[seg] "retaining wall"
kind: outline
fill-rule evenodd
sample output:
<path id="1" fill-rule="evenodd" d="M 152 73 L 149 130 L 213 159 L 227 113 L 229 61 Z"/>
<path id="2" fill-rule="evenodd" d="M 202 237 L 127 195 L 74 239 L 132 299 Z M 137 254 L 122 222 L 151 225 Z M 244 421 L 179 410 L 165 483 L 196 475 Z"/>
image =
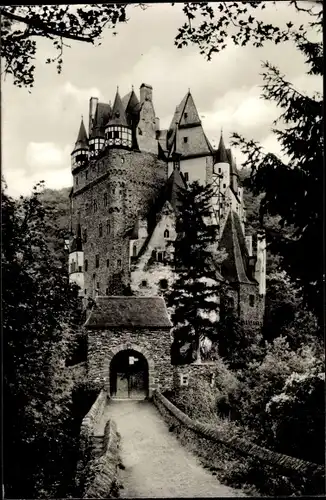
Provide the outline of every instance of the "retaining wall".
<path id="1" fill-rule="evenodd" d="M 161 394 L 156 391 L 153 396 L 153 401 L 162 415 L 165 416 L 167 410 L 179 422 L 185 427 L 200 436 L 214 442 L 223 444 L 235 452 L 257 459 L 267 464 L 278 468 L 283 471 L 299 473 L 310 478 L 315 477 L 321 479 L 325 476 L 325 470 L 322 466 L 268 450 L 238 437 L 228 437 L 222 434 L 214 427 L 208 424 L 204 424 L 197 421 L 193 420 L 175 406 Z"/>
<path id="2" fill-rule="evenodd" d="M 119 450 L 120 441 L 120 437 L 117 431 L 116 425 L 114 421 L 111 420 L 107 422 L 105 429 L 106 443 L 104 453 L 89 462 L 84 473 L 86 479 L 85 480 L 83 498 L 110 498 L 117 496 L 118 486 L 118 467 L 121 462 Z"/>

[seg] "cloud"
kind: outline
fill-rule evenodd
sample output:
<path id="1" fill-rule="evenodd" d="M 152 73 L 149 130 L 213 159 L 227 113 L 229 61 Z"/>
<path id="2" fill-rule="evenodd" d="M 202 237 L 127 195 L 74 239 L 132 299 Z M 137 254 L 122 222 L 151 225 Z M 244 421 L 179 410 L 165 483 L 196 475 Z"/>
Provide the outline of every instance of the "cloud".
<path id="1" fill-rule="evenodd" d="M 70 145 L 66 145 L 63 149 L 51 142 L 35 143 L 37 142 L 31 142 L 27 145 L 26 152 L 26 163 L 31 172 L 37 171 L 38 172 L 50 169 L 58 170 L 70 164 L 70 153 L 72 149 Z"/>
<path id="2" fill-rule="evenodd" d="M 80 88 L 74 85 L 70 81 L 66 81 L 59 91 L 59 96 L 64 98 L 67 97 L 74 99 L 78 104 L 82 106 L 87 102 L 89 101 L 90 97 L 98 97 L 100 100 L 102 97 L 101 91 L 96 87 L 88 88 Z"/>
<path id="3" fill-rule="evenodd" d="M 44 142 L 40 143 L 34 142 L 29 142 L 26 148 L 24 164 L 25 168 L 5 168 L 3 173 L 8 187 L 8 193 L 12 196 L 17 197 L 22 194 L 26 196 L 30 194 L 34 185 L 44 179 L 46 187 L 54 189 L 59 189 L 63 187 L 69 187 L 72 183 L 70 164 L 70 158 L 71 146 L 67 145 L 62 147 L 52 142 Z"/>

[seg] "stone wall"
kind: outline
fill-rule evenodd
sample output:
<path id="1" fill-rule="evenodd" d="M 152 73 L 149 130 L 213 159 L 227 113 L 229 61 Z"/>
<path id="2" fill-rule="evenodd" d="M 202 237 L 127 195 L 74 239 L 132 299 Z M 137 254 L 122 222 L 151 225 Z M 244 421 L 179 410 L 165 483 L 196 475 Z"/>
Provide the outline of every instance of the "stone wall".
<path id="1" fill-rule="evenodd" d="M 110 394 L 110 364 L 115 354 L 123 350 L 132 349 L 143 354 L 147 361 L 149 370 L 149 397 L 151 397 L 154 390 L 166 391 L 172 388 L 172 384 L 173 374 L 170 357 L 171 338 L 170 329 L 147 329 L 143 328 L 139 329 L 115 328 L 116 329 L 94 330 L 88 330 L 88 372 L 90 382 L 96 384 L 99 388 L 104 387 Z"/>
<path id="2" fill-rule="evenodd" d="M 176 420 L 199 437 L 203 437 L 213 442 L 224 445 L 239 454 L 254 458 L 277 468 L 284 472 L 294 472 L 302 474 L 308 477 L 314 476 L 322 478 L 325 474 L 324 467 L 292 457 L 284 455 L 268 450 L 237 436 L 229 437 L 223 434 L 213 426 L 208 424 L 204 424 L 191 419 L 184 413 L 175 406 L 166 398 L 161 394 L 156 391 L 154 394 L 153 401 L 164 418 L 169 414 L 173 416 Z"/>
<path id="3" fill-rule="evenodd" d="M 192 364 L 173 366 L 173 385 L 175 390 L 183 386 L 182 380 L 186 375 L 188 383 L 184 385 L 191 386 L 196 379 L 197 381 L 199 377 L 208 382 L 213 384 L 217 367 L 216 361 L 211 362 L 193 363 Z"/>
<path id="4" fill-rule="evenodd" d="M 119 450 L 120 441 L 120 437 L 117 431 L 116 425 L 114 421 L 111 420 L 106 423 L 105 434 L 107 437 L 106 446 L 103 454 L 99 457 L 97 457 L 89 462 L 84 473 L 85 482 L 83 488 L 83 498 L 109 498 L 116 496 L 114 490 L 118 489 L 118 468 L 121 461 Z"/>
<path id="5" fill-rule="evenodd" d="M 102 416 L 105 407 L 107 402 L 107 393 L 103 390 L 101 390 L 97 398 L 89 411 L 82 421 L 80 435 L 80 446 L 81 452 L 87 456 L 93 453 L 93 450 L 96 449 L 95 429 L 99 422 Z"/>
<path id="6" fill-rule="evenodd" d="M 253 285 L 245 284 L 240 284 L 239 289 L 239 296 L 240 314 L 239 318 L 246 326 L 251 327 L 258 327 L 262 325 L 263 321 L 265 305 L 265 297 L 259 294 L 258 286 L 254 284 Z M 252 307 L 250 300 L 250 295 L 254 296 L 254 304 Z"/>
<path id="7" fill-rule="evenodd" d="M 92 295 L 93 289 L 98 287 L 100 294 L 105 294 L 107 289 L 109 294 L 120 294 L 123 290 L 117 286 L 129 286 L 129 237 L 125 234 L 133 225 L 140 214 L 147 213 L 154 199 L 167 179 L 167 165 L 154 154 L 118 149 L 112 149 L 96 161 L 90 161 L 77 175 L 79 176 L 78 187 L 74 188 L 73 199 L 73 210 L 72 223 L 75 228 L 79 211 L 82 234 L 87 230 L 87 241 L 83 242 L 85 270 L 84 286 L 87 291 L 86 295 Z M 97 268 L 95 255 L 99 255 L 99 263 Z"/>

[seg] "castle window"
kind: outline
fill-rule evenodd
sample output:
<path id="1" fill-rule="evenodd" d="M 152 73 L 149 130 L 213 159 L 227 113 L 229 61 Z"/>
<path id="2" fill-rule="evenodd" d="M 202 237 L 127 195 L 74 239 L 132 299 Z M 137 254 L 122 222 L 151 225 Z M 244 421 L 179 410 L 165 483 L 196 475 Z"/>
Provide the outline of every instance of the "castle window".
<path id="1" fill-rule="evenodd" d="M 110 262 L 108 258 L 106 261 L 106 267 L 109 267 L 109 262 Z"/>
<path id="2" fill-rule="evenodd" d="M 76 186 L 78 186 L 79 178 L 78 180 L 78 175 L 76 175 Z"/>
<path id="3" fill-rule="evenodd" d="M 114 131 L 113 133 L 113 137 L 114 139 L 119 138 L 119 131 Z"/>
<path id="4" fill-rule="evenodd" d="M 96 255 L 95 258 L 95 264 L 96 268 L 99 268 L 99 255 Z"/>
<path id="5" fill-rule="evenodd" d="M 85 178 L 87 181 L 88 177 L 88 170 L 86 170 L 85 173 Z"/>
<path id="6" fill-rule="evenodd" d="M 135 245 L 133 245 L 133 257 L 136 257 L 137 255 L 137 246 Z"/>
<path id="7" fill-rule="evenodd" d="M 84 291 L 85 297 L 87 294 L 87 289 L 85 289 Z"/>
<path id="8" fill-rule="evenodd" d="M 104 196 L 104 205 L 106 208 L 108 201 L 107 194 L 105 191 Z"/>
<path id="9" fill-rule="evenodd" d="M 82 266 L 79 266 L 78 268 L 78 272 L 82 272 Z"/>
<path id="10" fill-rule="evenodd" d="M 167 289 L 168 287 L 168 283 L 167 279 L 161 279 L 159 283 L 161 289 Z"/>
<path id="11" fill-rule="evenodd" d="M 184 137 L 183 140 L 184 143 L 188 143 L 188 137 Z"/>
<path id="12" fill-rule="evenodd" d="M 255 296 L 253 295 L 249 295 L 249 305 L 252 307 L 254 307 L 255 303 Z"/>
<path id="13" fill-rule="evenodd" d="M 102 227 L 102 223 L 100 223 L 99 226 L 99 237 L 102 237 L 102 232 L 103 234 Z"/>
<path id="14" fill-rule="evenodd" d="M 159 262 L 163 262 L 164 252 L 157 252 L 157 261 Z"/>
<path id="15" fill-rule="evenodd" d="M 169 231 L 166 229 L 164 232 L 164 238 L 169 238 Z"/>
<path id="16" fill-rule="evenodd" d="M 188 181 L 189 180 L 189 176 L 188 172 L 185 172 L 184 175 L 185 181 Z"/>
<path id="17" fill-rule="evenodd" d="M 147 287 L 147 282 L 148 281 L 144 280 L 141 282 L 141 286 L 143 287 Z"/>
<path id="18" fill-rule="evenodd" d="M 106 294 L 108 297 L 109 293 L 109 288 L 106 288 Z"/>
<path id="19" fill-rule="evenodd" d="M 108 219 L 106 225 L 107 234 L 111 233 L 110 232 L 110 223 Z"/>
<path id="20" fill-rule="evenodd" d="M 100 287 L 100 283 L 98 282 L 97 281 L 96 287 L 99 292 Z"/>
<path id="21" fill-rule="evenodd" d="M 221 167 L 219 167 L 218 170 L 219 173 L 221 173 Z"/>
<path id="22" fill-rule="evenodd" d="M 121 266 L 121 259 L 118 259 L 117 262 L 118 267 L 120 268 Z"/>
<path id="23" fill-rule="evenodd" d="M 95 200 L 93 200 L 93 211 L 96 212 L 97 210 L 97 201 Z"/>
<path id="24" fill-rule="evenodd" d="M 184 116 L 184 118 L 187 119 L 188 115 L 185 111 Z"/>
<path id="25" fill-rule="evenodd" d="M 86 258 L 84 266 L 86 272 L 88 269 L 88 261 Z"/>
<path id="26" fill-rule="evenodd" d="M 83 231 L 83 242 L 86 243 L 87 241 L 87 231 L 86 227 Z"/>
<path id="27" fill-rule="evenodd" d="M 224 182 L 223 187 L 224 188 L 226 188 L 226 184 Z"/>
<path id="28" fill-rule="evenodd" d="M 180 169 L 180 162 L 178 161 L 173 161 L 173 168 L 176 169 Z"/>

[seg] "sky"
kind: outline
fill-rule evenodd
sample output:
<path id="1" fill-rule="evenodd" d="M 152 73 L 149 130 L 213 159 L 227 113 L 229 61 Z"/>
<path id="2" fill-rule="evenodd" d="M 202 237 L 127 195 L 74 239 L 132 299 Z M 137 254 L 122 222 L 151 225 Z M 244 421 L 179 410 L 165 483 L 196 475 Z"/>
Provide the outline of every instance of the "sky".
<path id="1" fill-rule="evenodd" d="M 37 39 L 35 85 L 31 92 L 14 86 L 9 75 L 2 84 L 2 172 L 8 187 L 8 193 L 13 196 L 28 195 L 37 181 L 44 180 L 48 188 L 57 189 L 72 186 L 70 155 L 76 140 L 82 114 L 87 125 L 89 97 L 99 97 L 102 102 L 114 101 L 117 85 L 121 96 L 129 92 L 133 86 L 138 96 L 140 84 L 145 83 L 152 85 L 154 107 L 162 128 L 168 128 L 175 109 L 190 88 L 206 133 L 213 146 L 218 146 L 221 128 L 228 147 L 231 133 L 237 132 L 249 139 L 257 140 L 269 151 L 280 154 L 280 148 L 271 130 L 274 121 L 280 113 L 273 102 L 262 100 L 260 96 L 262 83 L 261 68 L 262 61 L 269 61 L 280 69 L 298 90 L 309 94 L 317 90 L 322 92 L 322 79 L 305 74 L 304 59 L 291 42 L 275 45 L 269 42 L 262 48 L 234 46 L 231 41 L 225 50 L 213 56 L 212 61 L 207 61 L 196 46 L 179 49 L 173 44 L 178 28 L 186 21 L 180 4 L 150 4 L 145 11 L 133 5 L 128 7 L 129 22 L 118 26 L 116 37 L 107 29 L 98 47 L 72 41 L 64 53 L 63 72 L 58 76 L 55 65 L 45 65 L 46 58 L 57 55 L 48 40 Z M 281 25 L 290 20 L 296 24 L 305 20 L 304 15 L 294 13 L 293 7 L 289 7 L 287 2 L 279 1 L 276 6 L 271 2 L 261 14 L 264 20 Z M 233 150 L 239 167 L 244 159 L 240 151 Z"/>

